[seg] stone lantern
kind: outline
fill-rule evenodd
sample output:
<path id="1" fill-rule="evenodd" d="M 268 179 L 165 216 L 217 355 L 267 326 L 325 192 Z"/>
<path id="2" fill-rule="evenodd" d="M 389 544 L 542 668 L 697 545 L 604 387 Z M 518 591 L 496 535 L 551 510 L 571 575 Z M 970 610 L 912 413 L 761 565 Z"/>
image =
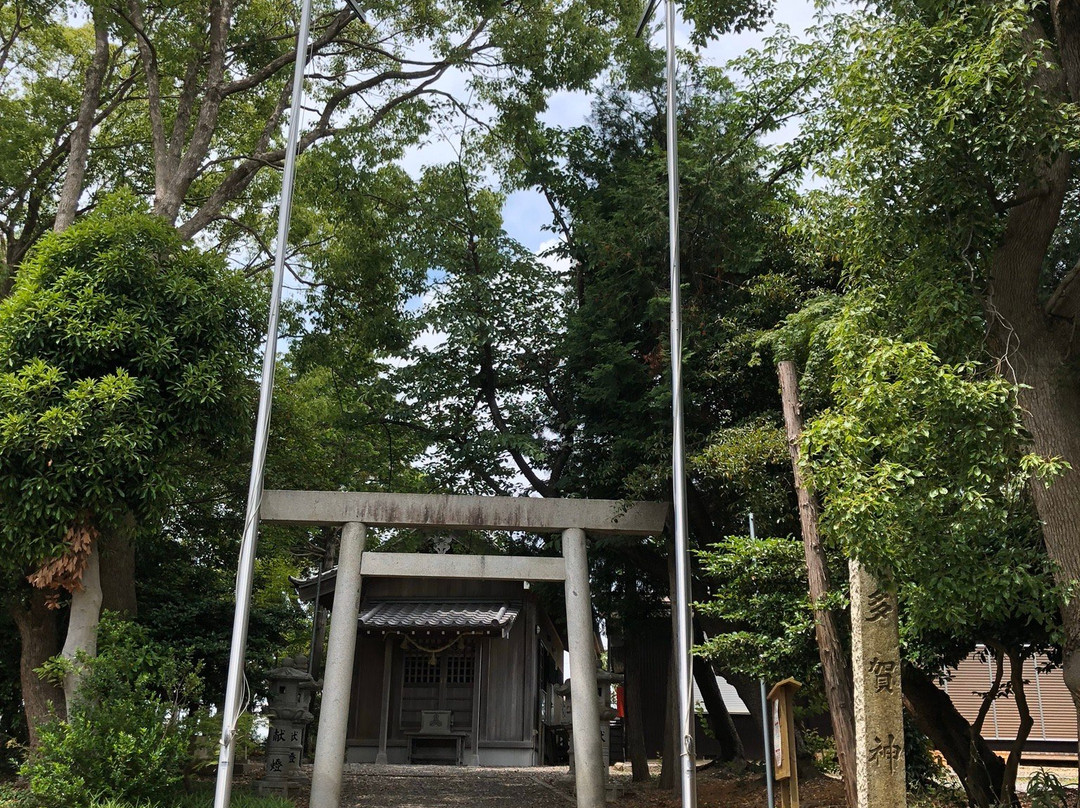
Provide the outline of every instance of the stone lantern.
<path id="1" fill-rule="evenodd" d="M 287 796 L 307 780 L 300 770 L 303 747 L 304 730 L 314 718 L 309 709 L 313 692 L 319 687 L 307 670 L 308 660 L 306 656 L 280 658 L 277 667 L 267 674 L 269 689 L 269 707 L 267 713 L 270 723 L 266 744 L 265 776 L 254 782 L 258 794 L 273 793 Z"/>
<path id="2" fill-rule="evenodd" d="M 599 714 L 600 722 L 600 733 L 602 749 L 603 773 L 605 783 L 609 778 L 608 764 L 610 757 L 610 732 L 611 722 L 617 715 L 617 711 L 610 706 L 611 696 L 610 687 L 623 681 L 624 675 L 601 669 L 597 669 L 598 688 L 601 694 Z M 572 682 L 568 678 L 564 683 L 555 687 L 554 693 L 565 698 L 561 723 L 572 730 L 573 717 L 570 709 Z M 575 760 L 574 745 L 571 739 L 569 746 L 569 771 L 572 776 L 575 770 Z"/>

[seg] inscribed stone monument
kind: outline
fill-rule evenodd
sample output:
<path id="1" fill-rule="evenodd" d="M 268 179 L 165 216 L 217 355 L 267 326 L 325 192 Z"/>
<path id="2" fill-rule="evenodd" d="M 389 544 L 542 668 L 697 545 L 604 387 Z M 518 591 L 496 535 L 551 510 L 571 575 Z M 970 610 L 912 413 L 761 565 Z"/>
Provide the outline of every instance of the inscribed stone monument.
<path id="1" fill-rule="evenodd" d="M 856 770 L 859 808 L 903 808 L 906 804 L 905 766 L 897 603 L 895 591 L 879 584 L 859 563 L 851 561 L 850 572 L 855 722 L 856 726 Z"/>

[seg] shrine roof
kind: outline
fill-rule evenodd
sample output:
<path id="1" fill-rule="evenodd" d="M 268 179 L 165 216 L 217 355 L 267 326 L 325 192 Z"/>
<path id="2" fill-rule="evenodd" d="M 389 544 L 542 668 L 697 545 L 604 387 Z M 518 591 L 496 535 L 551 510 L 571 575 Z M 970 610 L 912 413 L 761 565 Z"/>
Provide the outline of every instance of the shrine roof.
<path id="1" fill-rule="evenodd" d="M 521 610 L 521 604 L 502 601 L 466 601 L 399 599 L 365 600 L 361 607 L 359 621 L 361 628 L 381 632 L 406 632 L 411 633 L 429 631 L 508 635 Z"/>

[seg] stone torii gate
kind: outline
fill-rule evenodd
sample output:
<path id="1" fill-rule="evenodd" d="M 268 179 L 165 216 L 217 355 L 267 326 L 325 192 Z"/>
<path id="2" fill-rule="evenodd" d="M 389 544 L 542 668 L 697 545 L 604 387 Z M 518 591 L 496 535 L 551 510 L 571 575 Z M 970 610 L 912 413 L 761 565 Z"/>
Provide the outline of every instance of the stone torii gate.
<path id="1" fill-rule="evenodd" d="M 362 578 L 383 576 L 564 582 L 571 677 L 576 796 L 578 808 L 604 808 L 605 791 L 586 541 L 586 533 L 644 536 L 661 534 L 671 512 L 669 503 L 600 500 L 340 492 L 264 491 L 259 514 L 262 523 L 342 526 L 334 609 L 330 630 L 310 802 L 311 808 L 339 808 L 345 753 L 350 689 L 355 650 Z M 456 556 L 409 553 L 364 553 L 366 527 L 439 528 L 450 530 L 499 530 L 562 534 L 563 557 Z"/>

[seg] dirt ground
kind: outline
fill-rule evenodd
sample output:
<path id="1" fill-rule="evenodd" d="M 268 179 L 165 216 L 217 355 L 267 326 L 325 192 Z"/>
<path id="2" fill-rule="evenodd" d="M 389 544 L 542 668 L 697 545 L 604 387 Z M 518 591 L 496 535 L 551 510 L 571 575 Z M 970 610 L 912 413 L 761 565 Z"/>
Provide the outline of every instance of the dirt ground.
<path id="1" fill-rule="evenodd" d="M 340 808 L 574 808 L 573 783 L 565 767 L 479 769 L 452 767 L 410 767 L 365 765 L 347 767 Z M 762 808 L 767 804 L 763 776 L 756 772 L 733 773 L 718 767 L 700 772 L 697 779 L 698 808 Z M 678 793 L 658 791 L 654 783 L 638 784 L 630 782 L 629 770 L 612 769 L 612 781 L 615 799 L 608 804 L 615 808 L 679 808 L 680 801 Z M 844 792 L 840 781 L 821 775 L 800 779 L 800 800 L 802 808 L 844 808 Z M 916 804 L 921 808 L 951 808 L 964 804 L 944 794 L 939 797 L 920 799 Z M 306 794 L 296 798 L 298 808 L 307 808 Z"/>
<path id="2" fill-rule="evenodd" d="M 571 808 L 575 805 L 573 783 L 565 767 L 479 769 L 438 767 L 349 766 L 344 780 L 341 808 L 502 808 Z M 698 808 L 761 808 L 765 803 L 765 786 L 760 774 L 733 776 L 727 773 L 706 771 L 698 775 Z M 613 770 L 612 775 L 614 798 L 609 804 L 616 808 L 679 808 L 679 794 L 658 791 L 655 784 L 633 784 L 628 771 Z M 803 808 L 842 808 L 844 796 L 841 783 L 824 777 L 816 777 L 804 783 L 800 790 Z M 307 808 L 306 794 L 296 798 L 298 808 Z"/>
<path id="3" fill-rule="evenodd" d="M 766 790 L 763 776 L 759 773 L 747 773 L 735 775 L 721 770 L 707 770 L 699 774 L 696 781 L 699 808 L 763 808 L 766 804 Z M 803 808 L 844 808 L 844 790 L 841 782 L 822 776 L 800 780 L 800 803 Z M 676 794 L 658 791 L 654 785 L 637 785 L 630 788 L 616 804 L 620 808 L 678 808 L 681 798 Z M 775 802 L 779 806 L 779 795 Z"/>

